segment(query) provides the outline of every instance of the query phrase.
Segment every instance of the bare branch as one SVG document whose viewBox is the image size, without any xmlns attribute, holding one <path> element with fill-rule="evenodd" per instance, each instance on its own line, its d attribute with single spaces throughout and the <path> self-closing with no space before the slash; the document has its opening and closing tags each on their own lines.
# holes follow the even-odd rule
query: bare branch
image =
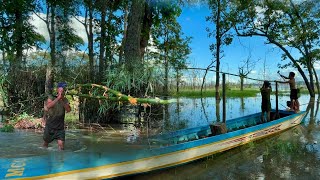
<svg viewBox="0 0 320 180">
<path fill-rule="evenodd" d="M 36 16 L 47 24 L 49 22 L 47 20 L 41 17 L 38 13 L 33 10 L 33 12 Z"/>
</svg>

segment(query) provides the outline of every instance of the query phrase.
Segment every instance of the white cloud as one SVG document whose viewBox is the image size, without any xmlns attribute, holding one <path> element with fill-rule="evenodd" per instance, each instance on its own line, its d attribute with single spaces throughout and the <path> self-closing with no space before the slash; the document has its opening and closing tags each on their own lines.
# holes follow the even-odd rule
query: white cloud
<svg viewBox="0 0 320 180">
<path fill-rule="evenodd" d="M 257 71 L 255 70 L 253 70 L 249 73 L 252 74 L 257 74 Z"/>
<path fill-rule="evenodd" d="M 74 17 L 72 17 L 71 22 L 71 27 L 75 30 L 75 34 L 82 38 L 85 44 L 89 43 L 88 42 L 87 33 L 86 35 L 85 27 L 77 20 L 81 20 L 79 21 L 84 22 L 85 18 L 80 16 L 78 16 L 76 20 Z"/>
<path fill-rule="evenodd" d="M 43 35 L 47 42 L 48 41 L 50 40 L 48 31 L 45 22 L 41 19 L 35 14 L 33 13 L 31 16 L 30 23 L 35 27 L 35 31 L 40 34 Z M 74 33 L 83 39 L 84 43 L 88 43 L 87 34 L 86 36 L 85 28 L 82 24 L 73 17 L 71 19 L 71 26 L 74 30 Z M 46 14 L 41 13 L 37 14 L 42 18 L 45 19 L 46 15 Z M 84 18 L 82 17 L 77 17 L 80 21 L 84 21 Z"/>
<path fill-rule="evenodd" d="M 314 68 L 317 70 L 320 70 L 320 62 L 315 62 L 314 64 Z"/>
<path fill-rule="evenodd" d="M 43 36 L 47 40 L 45 41 L 49 41 L 49 35 L 46 25 L 43 20 L 40 19 L 37 15 L 33 13 L 31 16 L 30 23 L 35 27 L 35 31 Z M 37 14 L 42 18 L 45 19 L 46 15 L 42 13 Z"/>
</svg>

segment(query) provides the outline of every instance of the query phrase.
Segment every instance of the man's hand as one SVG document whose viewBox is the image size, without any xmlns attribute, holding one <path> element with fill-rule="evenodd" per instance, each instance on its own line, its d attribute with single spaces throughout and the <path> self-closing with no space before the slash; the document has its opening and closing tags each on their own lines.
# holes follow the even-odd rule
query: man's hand
<svg viewBox="0 0 320 180">
<path fill-rule="evenodd" d="M 58 100 L 62 100 L 64 96 L 63 97 L 63 93 L 64 89 L 60 87 L 59 89 L 58 87 L 58 94 L 57 98 Z"/>
</svg>

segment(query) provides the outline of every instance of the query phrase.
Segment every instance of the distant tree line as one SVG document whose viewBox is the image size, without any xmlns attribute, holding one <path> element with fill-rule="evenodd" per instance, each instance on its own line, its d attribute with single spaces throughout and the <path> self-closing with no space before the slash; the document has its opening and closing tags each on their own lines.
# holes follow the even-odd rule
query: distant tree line
<svg viewBox="0 0 320 180">
<path fill-rule="evenodd" d="M 191 51 L 189 46 L 191 38 L 184 35 L 177 20 L 185 5 L 204 3 L 209 6 L 211 13 L 206 19 L 215 25 L 208 28 L 208 35 L 214 39 L 214 43 L 209 47 L 213 54 L 213 62 L 208 66 L 208 70 L 214 68 L 217 72 L 221 70 L 220 63 L 223 58 L 223 47 L 231 44 L 235 36 L 248 37 L 257 36 L 265 38 L 267 44 L 273 44 L 283 52 L 283 59 L 289 62 L 281 68 L 292 67 L 296 68 L 303 78 L 311 97 L 315 97 L 315 86 L 319 92 L 320 87 L 316 70 L 314 65 L 319 59 L 319 34 L 320 2 L 316 0 L 303 1 L 283 0 L 262 1 L 258 0 L 190 0 L 186 1 L 152 0 L 70 0 L 66 1 L 50 0 L 0 0 L 0 30 L 1 76 L 0 87 L 2 98 L 6 106 L 14 113 L 18 113 L 28 107 L 31 112 L 41 109 L 43 103 L 34 99 L 43 95 L 52 93 L 55 81 L 66 81 L 71 85 L 79 83 L 98 83 L 128 94 L 139 96 L 145 96 L 157 87 L 161 87 L 163 94 L 168 95 L 169 78 L 175 77 L 178 92 L 182 69 L 186 68 L 186 61 Z M 102 106 L 101 102 L 82 99 L 80 103 L 86 105 L 81 109 L 86 114 L 93 114 Z M 50 39 L 45 39 L 33 26 L 34 17 L 38 17 L 44 23 Z M 86 39 L 82 39 L 72 25 L 76 21 L 83 25 L 86 35 Z M 216 74 L 216 97 L 219 97 L 219 73 Z M 240 74 L 243 79 L 249 73 L 239 69 Z M 105 111 L 104 117 L 108 116 L 109 111 Z M 88 94 L 90 89 L 84 89 Z"/>
<path fill-rule="evenodd" d="M 11 0 L 7 1 L 1 1 L 0 14 L 1 39 L 0 43 L 2 78 L 1 90 L 2 89 L 6 106 L 11 107 L 11 112 L 18 113 L 25 104 L 19 102 L 53 92 L 54 83 L 61 80 L 66 81 L 70 84 L 83 83 L 94 83 L 105 84 L 122 92 L 137 96 L 144 95 L 145 91 L 156 84 L 162 84 L 164 93 L 168 94 L 168 78 L 170 71 L 177 73 L 176 77 L 180 77 L 179 68 L 185 66 L 187 57 L 191 51 L 189 45 L 191 38 L 184 36 L 177 19 L 181 13 L 181 2 L 142 0 L 125 1 L 117 0 L 104 1 L 100 0 L 73 0 L 67 1 L 45 0 Z M 47 40 L 33 28 L 31 21 L 35 15 L 45 23 L 49 36 Z M 76 30 L 71 24 L 77 21 L 84 27 L 87 38 L 87 42 L 76 34 Z M 37 108 L 43 104 L 39 102 Z M 30 101 L 30 106 L 35 107 Z"/>
</svg>

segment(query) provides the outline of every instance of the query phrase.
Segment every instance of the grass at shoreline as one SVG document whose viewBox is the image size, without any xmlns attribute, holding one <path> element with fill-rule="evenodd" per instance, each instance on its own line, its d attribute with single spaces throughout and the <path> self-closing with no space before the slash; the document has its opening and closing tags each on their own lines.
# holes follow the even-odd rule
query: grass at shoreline
<svg viewBox="0 0 320 180">
<path fill-rule="evenodd" d="M 188 89 L 184 89 L 179 92 L 180 93 L 172 92 L 170 94 L 171 96 L 176 97 L 187 97 L 191 98 L 208 97 L 215 97 L 215 90 L 213 89 L 208 89 L 203 91 L 203 94 L 201 94 L 201 90 L 200 89 L 192 90 Z M 226 96 L 229 97 L 255 97 L 260 91 L 257 89 L 246 89 L 242 91 L 241 91 L 238 89 L 228 89 L 226 92 Z M 222 96 L 222 92 L 220 89 L 220 96 Z"/>
<path fill-rule="evenodd" d="M 186 97 L 191 98 L 210 97 L 215 97 L 215 90 L 213 89 L 208 89 L 203 91 L 202 96 L 201 94 L 201 90 L 199 89 L 191 90 L 193 89 L 181 89 L 179 93 L 173 92 L 172 92 L 169 94 L 173 97 Z M 228 89 L 226 92 L 226 94 L 227 98 L 244 97 L 255 97 L 260 93 L 260 89 L 245 89 L 242 91 L 239 90 L 241 89 Z M 279 96 L 285 96 L 291 93 L 289 92 L 291 91 L 279 91 Z M 309 94 L 308 90 L 306 89 L 302 89 L 304 90 L 300 90 L 300 94 Z M 220 90 L 220 96 L 222 96 L 222 90 Z M 272 94 L 275 94 L 275 90 L 273 90 Z"/>
</svg>

